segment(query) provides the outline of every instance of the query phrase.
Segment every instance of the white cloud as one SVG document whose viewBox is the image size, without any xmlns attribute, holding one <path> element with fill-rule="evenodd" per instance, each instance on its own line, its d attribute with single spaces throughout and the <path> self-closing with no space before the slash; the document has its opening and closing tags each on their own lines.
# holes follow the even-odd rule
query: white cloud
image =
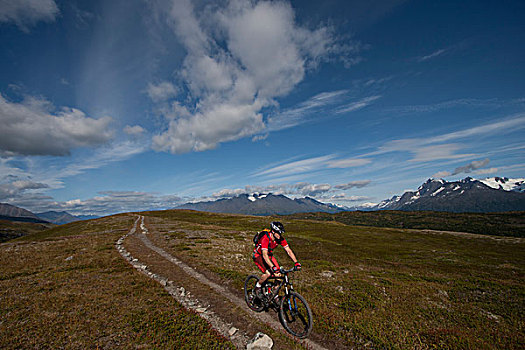
<svg viewBox="0 0 525 350">
<path fill-rule="evenodd" d="M 492 167 L 494 168 L 482 169 L 473 172 L 477 175 L 484 175 L 497 173 L 499 170 L 498 168 Z"/>
<path fill-rule="evenodd" d="M 353 167 L 357 167 L 369 164 L 371 160 L 363 158 L 336 159 L 336 155 L 330 154 L 332 155 L 328 155 L 293 161 L 279 165 L 279 163 L 267 166 L 255 172 L 251 177 L 265 177 L 274 178 L 300 174 L 311 173 L 321 171 L 330 168 L 334 169 L 337 168 L 341 169 Z"/>
<path fill-rule="evenodd" d="M 133 136 L 139 135 L 145 132 L 145 129 L 138 125 L 132 126 L 128 125 L 124 128 L 124 132 L 129 135 L 135 135 Z"/>
<path fill-rule="evenodd" d="M 336 113 L 340 113 L 338 114 L 352 112 L 363 108 L 369 105 L 374 101 L 380 98 L 382 96 L 376 95 L 378 96 L 372 96 L 364 98 L 356 102 L 353 102 L 344 106 L 339 107 L 336 111 Z"/>
<path fill-rule="evenodd" d="M 28 27 L 35 25 L 38 21 L 53 22 L 60 12 L 54 0 L 0 0 L 0 22 L 7 22 L 5 23 L 13 22 L 23 31 L 27 32 L 29 31 Z"/>
<path fill-rule="evenodd" d="M 323 27 L 313 30 L 298 26 L 295 21 L 293 8 L 287 2 L 257 2 L 244 0 L 230 1 L 226 7 L 218 8 L 216 4 L 200 9 L 198 13 L 193 9 L 193 3 L 187 0 L 172 1 L 170 20 L 176 35 L 187 51 L 179 77 L 190 92 L 172 105 L 172 109 L 163 112 L 168 121 L 167 130 L 153 137 L 153 148 L 158 151 L 168 151 L 174 153 L 214 149 L 218 144 L 269 131 L 261 112 L 264 107 L 275 105 L 277 97 L 287 95 L 304 77 L 307 70 L 335 52 L 336 41 L 328 28 Z"/>
<path fill-rule="evenodd" d="M 407 152 L 413 154 L 412 162 L 424 162 L 445 159 L 455 159 L 472 158 L 475 154 L 458 154 L 455 152 L 465 147 L 458 143 L 443 143 L 458 140 L 462 140 L 494 134 L 500 135 L 520 130 L 525 127 L 525 114 L 518 114 L 497 122 L 482 125 L 454 132 L 434 136 L 425 138 L 411 138 L 388 141 L 377 149 L 379 150 L 363 155 L 368 156 L 384 154 L 392 152 Z"/>
<path fill-rule="evenodd" d="M 177 95 L 177 89 L 172 83 L 164 81 L 156 84 L 149 83 L 147 89 L 148 96 L 155 102 L 165 101 Z"/>
<path fill-rule="evenodd" d="M 357 196 L 353 195 L 351 196 L 347 195 L 344 193 L 339 193 L 341 194 L 332 195 L 334 196 L 319 198 L 329 201 L 339 203 L 354 202 L 370 200 L 371 198 L 367 196 Z"/>
<path fill-rule="evenodd" d="M 54 113 L 54 108 L 48 101 L 36 98 L 29 97 L 19 104 L 8 101 L 0 94 L 0 121 L 2 125 L 0 132 L 0 154 L 5 156 L 20 155 L 53 155 L 58 156 L 67 155 L 73 149 L 79 147 L 94 147 L 105 143 L 112 138 L 112 132 L 108 127 L 112 120 L 109 116 L 96 119 L 88 117 L 81 110 L 65 107 Z"/>
<path fill-rule="evenodd" d="M 329 184 L 318 184 L 302 183 L 298 183 L 292 186 L 292 188 L 296 190 L 296 193 L 305 196 L 315 197 L 327 192 L 331 190 L 332 186 Z"/>
<path fill-rule="evenodd" d="M 411 150 L 414 154 L 414 158 L 409 161 L 414 162 L 425 162 L 438 160 L 459 159 L 472 156 L 472 154 L 456 154 L 455 152 L 463 147 L 458 144 L 441 144 L 439 145 L 433 145 L 415 148 Z"/>
<path fill-rule="evenodd" d="M 357 158 L 350 158 L 348 159 L 342 159 L 330 161 L 327 162 L 327 166 L 330 168 L 347 168 L 361 166 L 371 163 L 371 159 Z"/>
<path fill-rule="evenodd" d="M 213 194 L 212 193 L 212 197 L 217 198 L 226 198 L 233 197 L 248 193 L 246 190 L 247 189 L 223 189 Z"/>
<path fill-rule="evenodd" d="M 453 174 L 448 171 L 442 171 L 438 172 L 433 175 L 432 174 L 432 178 L 444 178 L 452 175 Z"/>
<path fill-rule="evenodd" d="M 31 190 L 36 190 L 50 187 L 48 185 L 41 183 L 34 182 L 29 180 L 16 180 L 9 182 L 0 184 L 0 201 L 7 201 L 13 198 L 16 198 Z"/>
<path fill-rule="evenodd" d="M 508 100 L 490 99 L 486 100 L 474 99 L 468 99 L 464 98 L 460 99 L 450 100 L 432 104 L 399 106 L 386 109 L 389 111 L 397 113 L 428 113 L 458 107 L 467 107 L 474 108 L 478 107 L 493 108 L 499 108 L 503 106 L 514 105 L 524 103 L 518 99 L 514 100 Z"/>
<path fill-rule="evenodd" d="M 417 60 L 418 62 L 422 62 L 435 58 L 444 54 L 449 50 L 447 49 L 440 49 L 435 51 L 430 54 L 418 57 Z"/>
<path fill-rule="evenodd" d="M 267 133 L 268 134 L 260 135 L 255 135 L 252 139 L 253 143 L 254 142 L 262 141 L 268 138 L 269 134 Z"/>
<path fill-rule="evenodd" d="M 287 109 L 268 118 L 266 131 L 274 131 L 281 130 L 293 127 L 313 120 L 318 121 L 319 115 L 322 110 L 328 106 L 336 103 L 343 98 L 344 95 L 348 93 L 348 90 L 336 90 L 338 91 L 324 92 L 316 95 L 292 108 Z"/>
<path fill-rule="evenodd" d="M 266 169 L 257 172 L 253 176 L 281 176 L 300 173 L 310 172 L 319 170 L 323 168 L 327 163 L 329 161 L 335 157 L 332 155 L 328 155 L 326 156 L 316 157 L 288 163 L 276 166 L 272 166 Z"/>
</svg>

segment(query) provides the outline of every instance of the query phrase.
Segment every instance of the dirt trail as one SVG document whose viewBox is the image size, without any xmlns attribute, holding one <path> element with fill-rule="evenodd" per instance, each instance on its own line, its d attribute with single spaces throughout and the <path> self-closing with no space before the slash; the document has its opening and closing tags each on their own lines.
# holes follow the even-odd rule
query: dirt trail
<svg viewBox="0 0 525 350">
<path fill-rule="evenodd" d="M 144 216 L 139 216 L 130 231 L 116 242 L 117 249 L 125 259 L 129 260 L 134 267 L 143 273 L 159 282 L 175 299 L 185 307 L 195 311 L 206 320 L 221 334 L 232 341 L 237 347 L 244 349 L 250 338 L 249 334 L 256 320 L 290 338 L 281 325 L 271 314 L 263 313 L 256 313 L 248 308 L 244 300 L 234 295 L 226 288 L 219 284 L 212 281 L 188 265 L 154 244 L 146 237 L 149 233 L 144 223 Z M 309 349 L 326 349 L 318 344 L 308 339 L 302 340 L 294 338 L 294 343 L 299 343 Z M 274 348 L 284 348 L 287 346 L 280 346 L 276 343 Z M 136 229 L 140 222 L 140 230 Z M 126 248 L 122 245 L 126 241 Z M 193 295 L 188 291 L 192 291 Z"/>
</svg>

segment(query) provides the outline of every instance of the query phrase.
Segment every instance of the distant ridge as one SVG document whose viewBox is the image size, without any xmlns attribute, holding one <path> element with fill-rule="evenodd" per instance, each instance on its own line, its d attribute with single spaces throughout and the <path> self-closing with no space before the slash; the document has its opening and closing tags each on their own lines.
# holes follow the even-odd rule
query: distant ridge
<svg viewBox="0 0 525 350">
<path fill-rule="evenodd" d="M 295 199 L 291 199 L 283 195 L 265 194 L 256 193 L 251 195 L 243 194 L 236 197 L 211 201 L 192 203 L 187 203 L 177 207 L 176 209 L 189 209 L 208 212 L 225 213 L 233 213 L 251 215 L 285 215 L 306 212 L 320 212 L 335 213 L 344 210 L 332 204 L 325 204 L 308 197 Z"/>
<path fill-rule="evenodd" d="M 81 220 L 81 219 L 68 213 L 69 212 L 63 211 L 59 212 L 55 211 L 46 211 L 48 212 L 37 213 L 36 215 L 39 217 L 48 221 L 59 225 L 68 223 Z"/>
<path fill-rule="evenodd" d="M 65 211 L 46 211 L 48 212 L 37 213 L 36 215 L 41 218 L 58 225 L 64 224 L 77 221 L 93 219 L 98 218 L 98 216 L 90 215 L 76 216 L 69 213 Z"/>
</svg>

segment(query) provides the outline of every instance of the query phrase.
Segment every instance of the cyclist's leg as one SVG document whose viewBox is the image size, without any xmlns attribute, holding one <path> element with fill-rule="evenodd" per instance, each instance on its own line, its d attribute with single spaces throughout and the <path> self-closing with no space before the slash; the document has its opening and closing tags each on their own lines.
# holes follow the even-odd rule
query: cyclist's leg
<svg viewBox="0 0 525 350">
<path fill-rule="evenodd" d="M 253 259 L 256 265 L 261 271 L 263 273 L 260 278 L 258 283 L 261 285 L 270 277 L 270 270 L 268 266 L 261 255 L 258 255 Z"/>
</svg>

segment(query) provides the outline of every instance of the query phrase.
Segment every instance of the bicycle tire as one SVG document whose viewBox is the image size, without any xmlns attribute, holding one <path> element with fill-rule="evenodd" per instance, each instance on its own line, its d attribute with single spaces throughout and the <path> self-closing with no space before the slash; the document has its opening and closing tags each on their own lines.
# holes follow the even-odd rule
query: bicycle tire
<svg viewBox="0 0 525 350">
<path fill-rule="evenodd" d="M 265 306 L 262 301 L 257 298 L 254 291 L 255 285 L 258 281 L 259 277 L 255 275 L 251 275 L 246 278 L 244 286 L 244 292 L 245 300 L 247 304 L 250 309 L 257 312 L 261 312 L 264 310 Z"/>
<path fill-rule="evenodd" d="M 285 330 L 294 336 L 302 339 L 308 337 L 313 327 L 313 322 L 312 313 L 310 308 L 304 297 L 297 293 L 292 291 L 281 299 L 279 310 L 279 319 Z"/>
</svg>

